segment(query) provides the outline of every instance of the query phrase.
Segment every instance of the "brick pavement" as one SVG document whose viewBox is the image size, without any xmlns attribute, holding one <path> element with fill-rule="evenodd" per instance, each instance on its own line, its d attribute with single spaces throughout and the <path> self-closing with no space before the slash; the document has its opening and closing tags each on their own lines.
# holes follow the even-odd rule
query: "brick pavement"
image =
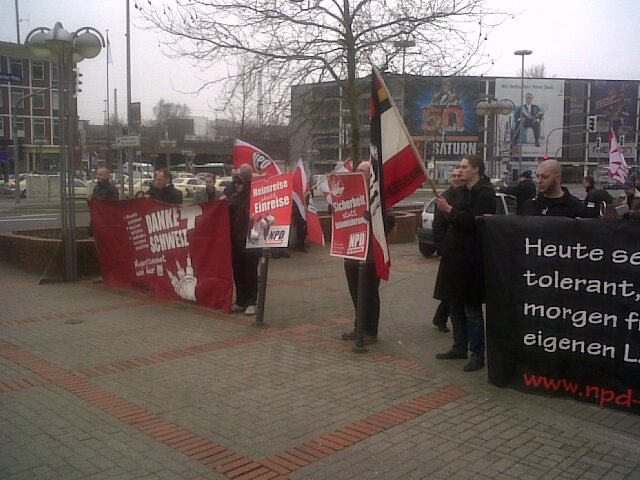
<svg viewBox="0 0 640 480">
<path fill-rule="evenodd" d="M 438 261 L 420 258 L 415 245 L 392 245 L 392 281 L 383 284 L 380 341 L 365 354 L 352 354 L 349 344 L 339 340 L 339 333 L 351 327 L 353 314 L 340 261 L 317 246 L 308 254 L 294 253 L 291 259 L 272 260 L 265 318 L 269 328 L 255 329 L 250 319 L 86 282 L 38 285 L 38 278 L 2 263 L 0 335 L 0 478 L 15 479 L 337 479 L 452 479 L 463 478 L 494 479 L 640 479 L 640 417 L 565 399 L 533 396 L 488 385 L 485 371 L 466 374 L 461 371 L 462 362 L 437 362 L 433 354 L 448 347 L 452 338 L 429 325 L 436 304 L 430 299 Z"/>
</svg>

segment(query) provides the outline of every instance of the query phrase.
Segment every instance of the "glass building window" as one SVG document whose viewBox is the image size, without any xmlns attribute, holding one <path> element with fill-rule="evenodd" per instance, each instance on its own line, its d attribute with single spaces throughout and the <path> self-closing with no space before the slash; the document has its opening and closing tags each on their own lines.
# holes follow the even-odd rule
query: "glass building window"
<svg viewBox="0 0 640 480">
<path fill-rule="evenodd" d="M 24 95 L 22 89 L 11 89 L 11 103 L 12 107 L 17 105 L 18 100 Z M 24 102 L 21 103 L 23 104 L 19 107 L 21 108 L 24 106 Z"/>
<path fill-rule="evenodd" d="M 59 79 L 59 75 L 58 64 L 53 62 L 51 63 L 52 81 L 53 82 L 57 82 Z"/>
<path fill-rule="evenodd" d="M 52 109 L 55 111 L 59 110 L 60 106 L 59 90 L 52 90 Z"/>
<path fill-rule="evenodd" d="M 52 123 L 52 127 L 54 144 L 59 144 L 60 134 L 60 128 L 59 121 L 58 119 L 54 119 Z"/>
<path fill-rule="evenodd" d="M 31 67 L 31 72 L 32 80 L 44 80 L 44 62 L 42 61 L 36 60 L 32 60 Z"/>
<path fill-rule="evenodd" d="M 0 137 L 4 137 L 5 132 L 4 131 L 4 118 L 0 117 Z"/>
<path fill-rule="evenodd" d="M 41 138 L 43 139 L 46 137 L 46 133 L 45 120 L 43 119 L 33 119 L 33 140 Z"/>
<path fill-rule="evenodd" d="M 33 109 L 39 109 L 41 110 L 45 108 L 45 96 L 43 91 L 42 93 L 38 94 L 33 97 Z"/>
<path fill-rule="evenodd" d="M 16 127 L 17 137 L 20 138 L 24 138 L 25 136 L 25 125 L 24 120 L 18 119 L 16 122 Z"/>
<path fill-rule="evenodd" d="M 19 75 L 23 78 L 23 61 L 20 59 L 11 58 L 10 61 L 10 73 L 14 74 Z"/>
</svg>

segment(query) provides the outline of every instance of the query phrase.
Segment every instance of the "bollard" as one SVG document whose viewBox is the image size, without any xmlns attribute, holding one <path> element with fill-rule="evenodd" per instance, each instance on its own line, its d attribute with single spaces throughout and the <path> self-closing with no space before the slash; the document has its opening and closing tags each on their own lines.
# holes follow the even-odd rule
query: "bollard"
<svg viewBox="0 0 640 480">
<path fill-rule="evenodd" d="M 355 337 L 355 346 L 351 348 L 354 353 L 365 353 L 368 351 L 364 346 L 364 326 L 366 306 L 366 261 L 360 261 L 358 268 L 358 286 L 357 299 L 356 314 Z"/>
<path fill-rule="evenodd" d="M 270 248 L 262 248 L 262 255 L 260 260 L 260 264 L 257 301 L 256 312 L 256 318 L 252 326 L 262 327 L 267 325 L 264 322 L 264 307 L 265 305 L 268 269 L 270 253 Z"/>
</svg>

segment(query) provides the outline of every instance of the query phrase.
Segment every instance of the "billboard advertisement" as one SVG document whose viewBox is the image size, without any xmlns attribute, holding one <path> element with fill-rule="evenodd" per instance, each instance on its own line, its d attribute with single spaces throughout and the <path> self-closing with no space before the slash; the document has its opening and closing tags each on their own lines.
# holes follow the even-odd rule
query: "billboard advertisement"
<svg viewBox="0 0 640 480">
<path fill-rule="evenodd" d="M 625 140 L 625 145 L 635 143 L 637 117 L 638 83 L 629 81 L 601 80 L 595 80 L 591 85 L 591 96 L 590 115 L 598 115 L 598 131 L 604 131 L 607 124 L 612 128 L 617 137 L 623 136 Z M 634 152 L 625 150 L 625 157 L 635 158 Z M 608 135 L 604 135 L 604 143 L 608 142 Z"/>
<path fill-rule="evenodd" d="M 554 129 L 563 127 L 564 107 L 564 80 L 546 79 L 524 79 L 524 87 L 520 78 L 495 78 L 495 97 L 500 100 L 504 99 L 511 100 L 514 104 L 513 114 L 509 115 L 501 115 L 497 117 L 501 139 L 504 145 L 510 145 L 514 156 L 521 151 L 523 157 L 543 157 L 548 154 L 553 157 L 561 155 L 562 139 L 562 134 L 558 132 L 552 136 L 548 136 Z M 521 96 L 525 98 L 521 106 Z"/>
<path fill-rule="evenodd" d="M 413 78 L 407 79 L 407 112 L 406 123 L 420 153 L 428 157 L 433 155 L 440 159 L 447 158 L 456 160 L 462 155 L 479 153 L 478 145 L 479 137 L 479 120 L 474 108 L 475 101 L 483 95 L 485 81 L 471 78 Z"/>
</svg>

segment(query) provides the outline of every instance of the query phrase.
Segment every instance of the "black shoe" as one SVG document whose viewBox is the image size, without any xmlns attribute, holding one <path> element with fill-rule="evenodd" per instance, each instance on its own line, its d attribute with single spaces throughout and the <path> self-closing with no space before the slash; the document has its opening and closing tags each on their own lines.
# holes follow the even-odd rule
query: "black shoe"
<svg viewBox="0 0 640 480">
<path fill-rule="evenodd" d="M 447 333 L 451 330 L 445 325 L 438 325 L 437 327 L 438 331 L 445 333 Z"/>
<path fill-rule="evenodd" d="M 355 330 L 351 330 L 353 331 L 346 332 L 341 335 L 342 340 L 348 341 L 355 340 Z"/>
<path fill-rule="evenodd" d="M 272 259 L 276 259 L 280 258 L 280 253 L 275 251 L 276 250 L 272 250 L 271 255 Z"/>
<path fill-rule="evenodd" d="M 368 345 L 377 343 L 378 339 L 377 340 L 377 335 L 371 335 L 365 334 L 364 337 L 364 342 L 363 340 L 364 345 Z"/>
<path fill-rule="evenodd" d="M 466 359 L 468 354 L 464 353 L 459 353 L 452 350 L 442 353 L 440 353 L 436 354 L 436 359 Z"/>
<path fill-rule="evenodd" d="M 284 251 L 280 253 L 280 257 L 283 258 L 290 258 L 290 253 L 288 251 Z"/>
<path fill-rule="evenodd" d="M 476 356 L 471 356 L 470 360 L 464 365 L 463 370 L 465 372 L 470 372 L 477 371 L 483 368 L 484 366 L 484 357 Z"/>
</svg>

